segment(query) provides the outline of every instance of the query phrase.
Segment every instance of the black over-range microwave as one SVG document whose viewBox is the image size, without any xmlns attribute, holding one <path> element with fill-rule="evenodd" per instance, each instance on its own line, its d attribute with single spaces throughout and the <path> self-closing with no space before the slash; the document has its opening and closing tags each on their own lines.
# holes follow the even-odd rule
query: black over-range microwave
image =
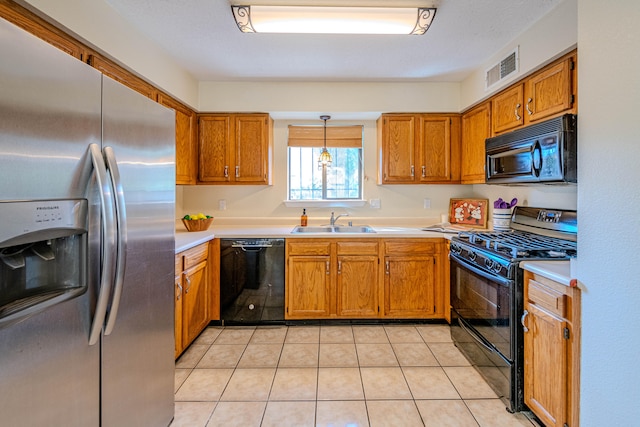
<svg viewBox="0 0 640 427">
<path fill-rule="evenodd" d="M 491 184 L 515 184 L 538 183 L 546 184 L 559 183 L 577 183 L 577 115 L 568 114 L 550 120 L 529 126 L 525 128 L 486 139 L 486 183 Z"/>
</svg>

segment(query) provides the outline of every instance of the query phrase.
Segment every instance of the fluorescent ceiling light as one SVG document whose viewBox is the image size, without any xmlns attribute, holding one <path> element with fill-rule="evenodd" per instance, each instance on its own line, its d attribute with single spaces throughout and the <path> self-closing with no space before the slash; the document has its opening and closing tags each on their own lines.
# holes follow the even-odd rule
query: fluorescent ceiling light
<svg viewBox="0 0 640 427">
<path fill-rule="evenodd" d="M 232 6 L 234 17 L 240 30 L 244 32 L 269 33 L 311 33 L 334 34 L 423 34 L 427 31 L 436 12 L 435 8 L 336 7 L 298 6 L 254 6 Z"/>
</svg>

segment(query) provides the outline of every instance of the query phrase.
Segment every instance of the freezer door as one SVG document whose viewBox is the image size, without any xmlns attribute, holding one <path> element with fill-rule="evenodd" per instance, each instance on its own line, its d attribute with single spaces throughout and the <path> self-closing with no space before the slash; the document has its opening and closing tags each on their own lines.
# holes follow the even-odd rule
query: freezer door
<svg viewBox="0 0 640 427">
<path fill-rule="evenodd" d="M 101 75 L 88 66 L 0 18 L 0 162 L 0 200 L 59 199 L 85 199 L 89 168 L 87 164 L 87 145 L 100 141 L 101 126 L 100 117 Z M 95 288 L 91 287 L 84 294 L 51 307 L 20 322 L 0 329 L 0 424 L 10 426 L 95 426 L 99 424 L 99 389 L 100 347 L 88 345 L 89 329 L 95 304 Z M 0 294 L 12 284 L 0 281 Z M 96 265 L 90 266 L 91 271 L 97 271 Z M 89 279 L 96 286 L 91 273 Z"/>
<path fill-rule="evenodd" d="M 102 341 L 102 426 L 166 426 L 172 421 L 174 406 L 174 335 L 173 314 L 175 202 L 175 145 L 174 112 L 159 105 L 107 77 L 103 77 L 103 152 L 108 146 L 115 157 L 124 196 L 126 219 L 126 252 L 124 280 L 116 318 L 111 332 L 107 329 Z"/>
</svg>

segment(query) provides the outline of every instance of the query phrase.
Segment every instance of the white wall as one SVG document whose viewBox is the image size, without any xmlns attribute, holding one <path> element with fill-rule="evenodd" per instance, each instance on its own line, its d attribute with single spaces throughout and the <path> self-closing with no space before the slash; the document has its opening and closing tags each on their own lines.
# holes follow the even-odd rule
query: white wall
<svg viewBox="0 0 640 427">
<path fill-rule="evenodd" d="M 269 112 L 274 118 L 297 119 L 301 118 L 319 120 L 319 114 L 331 114 L 333 120 L 357 118 L 374 120 L 383 112 L 459 112 L 460 85 L 456 83 L 376 83 L 354 82 L 200 82 L 200 112 L 227 111 L 260 111 Z"/>
<path fill-rule="evenodd" d="M 638 364 L 640 353 L 640 335 L 638 328 L 640 301 L 638 270 L 640 263 L 640 191 L 637 186 L 640 181 L 640 149 L 637 112 L 640 108 L 640 56 L 637 49 L 640 44 L 640 1 L 605 2 L 593 0 L 579 0 L 578 23 L 580 106 L 579 135 L 579 186 L 578 193 L 579 225 L 578 258 L 573 266 L 573 274 L 584 288 L 582 304 L 581 425 L 586 427 L 637 425 L 640 421 L 640 371 Z"/>
<path fill-rule="evenodd" d="M 102 0 L 21 0 L 20 2 L 40 15 L 45 14 L 75 34 L 89 45 L 104 53 L 121 64 L 125 64 L 129 69 L 193 108 L 198 107 L 198 87 L 195 79 L 160 48 L 142 35 Z"/>
<path fill-rule="evenodd" d="M 183 198 L 182 210 L 179 215 L 198 211 L 202 211 L 220 218 L 264 218 L 263 221 L 276 217 L 291 218 L 294 224 L 298 221 L 302 207 L 286 207 L 283 202 L 287 197 L 287 125 L 292 124 L 319 124 L 321 120 L 274 120 L 274 186 L 186 186 L 180 190 Z M 331 211 L 348 212 L 351 217 L 383 219 L 389 217 L 439 219 L 440 214 L 448 211 L 448 204 L 451 197 L 473 196 L 472 186 L 447 185 L 389 185 L 381 186 L 376 184 L 377 163 L 376 142 L 376 122 L 371 120 L 331 120 L 331 124 L 364 124 L 364 195 L 366 199 L 376 198 L 381 200 L 381 209 L 374 209 L 368 206 L 344 208 L 307 208 L 310 223 L 327 221 Z M 223 211 L 218 210 L 218 202 L 221 198 L 227 201 L 227 210 Z M 431 200 L 431 209 L 424 209 L 424 197 Z"/>
<path fill-rule="evenodd" d="M 461 110 L 464 110 L 480 100 L 488 97 L 563 54 L 575 48 L 577 33 L 577 0 L 565 0 L 540 20 L 534 23 L 519 36 L 490 58 L 461 84 Z M 519 71 L 510 76 L 489 90 L 485 91 L 485 74 L 486 70 L 501 60 L 519 45 Z"/>
</svg>

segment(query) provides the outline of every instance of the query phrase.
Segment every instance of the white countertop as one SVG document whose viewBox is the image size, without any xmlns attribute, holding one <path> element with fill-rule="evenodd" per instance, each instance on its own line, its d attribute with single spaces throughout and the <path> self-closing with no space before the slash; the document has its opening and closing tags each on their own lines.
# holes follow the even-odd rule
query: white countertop
<svg viewBox="0 0 640 427">
<path fill-rule="evenodd" d="M 292 233 L 294 226 L 264 226 L 232 225 L 213 225 L 209 230 L 200 232 L 188 232 L 181 223 L 177 223 L 175 235 L 175 252 L 177 253 L 206 242 L 215 238 L 391 238 L 395 237 L 410 238 L 443 238 L 450 239 L 455 234 L 423 231 L 418 227 L 403 227 L 371 226 L 377 233 Z"/>
<path fill-rule="evenodd" d="M 574 281 L 571 277 L 570 272 L 570 261 L 521 261 L 519 266 L 523 269 L 540 275 L 554 281 L 567 286 L 571 286 Z"/>
</svg>

